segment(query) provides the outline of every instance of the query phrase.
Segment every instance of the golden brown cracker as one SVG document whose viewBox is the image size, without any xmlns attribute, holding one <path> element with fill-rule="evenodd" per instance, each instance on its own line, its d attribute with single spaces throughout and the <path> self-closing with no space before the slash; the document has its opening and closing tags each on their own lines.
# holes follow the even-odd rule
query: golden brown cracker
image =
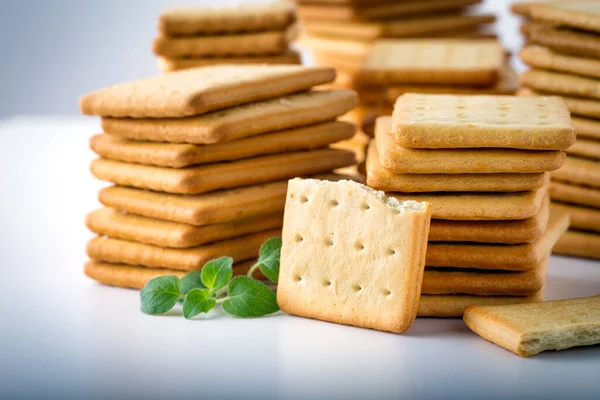
<svg viewBox="0 0 600 400">
<path fill-rule="evenodd" d="M 587 207 L 583 207 L 565 203 L 553 202 L 552 205 L 552 209 L 558 210 L 569 214 L 571 222 L 570 228 L 577 230 L 593 231 L 600 233 L 600 209 L 598 209 Z"/>
<path fill-rule="evenodd" d="M 535 45 L 529 45 L 521 50 L 520 55 L 521 60 L 532 67 L 542 69 L 551 70 L 596 78 L 600 78 L 600 60 L 598 60 L 562 54 L 546 47 Z"/>
<path fill-rule="evenodd" d="M 596 99 L 600 99 L 600 81 L 584 77 L 569 74 L 536 69 L 523 72 L 519 77 L 521 84 L 539 91 L 554 93 L 555 94 Z"/>
<path fill-rule="evenodd" d="M 301 58 L 299 53 L 295 50 L 289 49 L 279 54 L 264 56 L 249 56 L 242 57 L 238 56 L 222 57 L 171 58 L 163 57 L 158 57 L 157 62 L 160 71 L 169 72 L 190 68 L 221 64 L 301 64 Z"/>
<path fill-rule="evenodd" d="M 553 253 L 557 254 L 588 258 L 595 259 L 600 259 L 600 234 L 593 232 L 587 232 L 576 230 L 568 230 L 561 238 L 553 249 Z"/>
<path fill-rule="evenodd" d="M 420 299 L 419 306 L 418 317 L 440 317 L 445 318 L 458 317 L 462 317 L 465 308 L 474 305 L 480 306 L 487 305 L 500 305 L 515 304 L 539 302 L 543 300 L 543 291 L 530 296 L 481 296 L 460 294 L 442 295 L 422 295 Z"/>
<path fill-rule="evenodd" d="M 600 208 L 600 190 L 589 187 L 576 185 L 564 182 L 555 181 L 553 180 L 550 186 L 550 194 L 552 199 L 572 204 L 576 204 L 598 208 Z"/>
<path fill-rule="evenodd" d="M 593 188 L 600 189 L 600 162 L 595 160 L 591 160 L 569 156 L 561 168 L 551 173 L 552 179 L 577 185 L 589 186 Z"/>
</svg>

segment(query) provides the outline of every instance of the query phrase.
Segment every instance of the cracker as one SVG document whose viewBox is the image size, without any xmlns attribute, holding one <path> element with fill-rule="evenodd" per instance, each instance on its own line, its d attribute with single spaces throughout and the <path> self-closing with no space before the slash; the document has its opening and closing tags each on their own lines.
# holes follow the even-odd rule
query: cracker
<svg viewBox="0 0 600 400">
<path fill-rule="evenodd" d="M 92 137 L 90 141 L 90 147 L 98 154 L 104 158 L 132 163 L 179 168 L 194 165 L 225 161 L 231 161 L 261 155 L 284 152 L 313 149 L 351 138 L 355 131 L 355 126 L 349 123 L 335 121 L 245 138 L 238 140 L 208 145 L 181 144 L 133 141 L 104 134 L 99 134 Z"/>
<path fill-rule="evenodd" d="M 600 233 L 600 209 L 597 209 L 586 207 L 577 206 L 565 203 L 553 202 L 552 205 L 552 209 L 558 210 L 569 214 L 571 222 L 570 227 L 577 230 L 594 231 Z"/>
<path fill-rule="evenodd" d="M 350 64 L 355 70 L 357 65 L 361 64 L 364 58 L 368 55 L 372 44 L 364 42 L 345 39 L 333 39 L 325 37 L 310 35 L 303 35 L 300 39 L 299 43 L 317 53 L 322 53 L 330 55 L 333 59 L 340 58 L 339 62 L 344 62 L 344 65 Z M 346 56 L 346 60 L 340 59 Z"/>
<path fill-rule="evenodd" d="M 600 33 L 600 6 L 597 2 L 583 1 L 577 2 L 568 2 L 564 3 L 558 2 L 552 2 L 545 4 L 534 4 L 531 9 L 531 15 L 534 19 L 544 21 L 562 26 L 566 26 L 578 29 L 596 32 Z"/>
<path fill-rule="evenodd" d="M 500 305 L 528 303 L 533 303 L 543 301 L 543 291 L 530 296 L 481 296 L 460 294 L 446 295 L 421 295 L 419 304 L 418 317 L 462 317 L 465 308 L 469 306 Z"/>
<path fill-rule="evenodd" d="M 600 101 L 565 96 L 561 96 L 564 100 L 571 113 L 580 116 L 594 118 L 600 118 Z M 575 128 L 578 135 L 585 131 L 591 131 L 584 136 L 600 138 L 600 123 L 597 121 L 581 118 L 572 117 L 572 123 Z M 549 94 L 523 87 L 517 93 L 518 96 L 536 96 L 549 95 Z"/>
<path fill-rule="evenodd" d="M 464 315 L 464 321 L 471 330 L 485 339 L 523 357 L 531 356 L 547 350 L 561 350 L 577 346 L 600 344 L 600 295 L 582 298 L 541 302 L 533 304 L 525 304 L 501 306 L 478 306 L 466 307 Z"/>
<path fill-rule="evenodd" d="M 588 158 L 595 160 L 600 161 L 600 141 L 596 140 L 588 140 L 582 137 L 578 137 L 577 142 L 566 151 L 569 155 L 581 157 Z"/>
<path fill-rule="evenodd" d="M 296 10 L 294 4 L 284 1 L 271 1 L 260 3 L 241 3 L 236 5 L 203 7 L 184 7 L 169 9 L 160 14 L 158 27 L 159 31 L 165 35 L 171 36 L 192 35 L 202 35 L 214 33 L 226 33 L 283 29 L 293 23 L 296 19 Z"/>
<path fill-rule="evenodd" d="M 342 168 L 356 164 L 354 152 L 335 149 L 324 148 L 315 150 L 285 153 L 252 158 L 236 161 L 210 164 L 199 166 L 176 169 L 125 163 L 118 161 L 103 159 L 94 160 L 91 165 L 91 173 L 99 179 L 122 185 L 171 193 L 190 194 L 197 194 L 215 190 L 232 188 L 257 184 L 305 175 L 327 172 L 337 168 Z"/>
<path fill-rule="evenodd" d="M 157 62 L 158 66 L 161 71 L 168 72 L 184 69 L 219 64 L 301 64 L 301 58 L 299 53 L 295 50 L 288 49 L 280 54 L 265 56 L 237 57 L 211 57 L 189 58 L 176 58 L 158 57 Z"/>
<path fill-rule="evenodd" d="M 578 185 L 589 186 L 593 188 L 600 189 L 600 162 L 594 160 L 590 160 L 569 156 L 562 167 L 552 173 L 552 179 Z"/>
<path fill-rule="evenodd" d="M 282 230 L 270 230 L 195 247 L 182 249 L 172 248 L 164 248 L 151 245 L 111 238 L 97 237 L 92 239 L 88 242 L 86 251 L 89 257 L 94 260 L 150 267 L 189 271 L 201 269 L 205 263 L 212 259 L 226 255 L 231 257 L 237 262 L 252 259 L 258 255 L 258 251 L 263 242 L 272 237 L 280 236 Z"/>
<path fill-rule="evenodd" d="M 383 116 L 376 119 L 375 134 L 380 163 L 386 169 L 393 172 L 407 174 L 476 174 L 499 173 L 532 173 L 555 170 L 561 167 L 565 159 L 565 153 L 561 151 L 541 151 L 506 149 L 488 149 L 484 148 L 474 151 L 470 149 L 411 149 L 402 147 L 394 143 L 390 134 L 393 119 L 389 116 Z"/>
<path fill-rule="evenodd" d="M 553 253 L 556 254 L 566 255 L 596 259 L 600 259 L 600 234 L 592 232 L 586 232 L 575 230 L 568 230 L 561 238 L 553 249 Z"/>
<path fill-rule="evenodd" d="M 593 188 L 575 185 L 567 183 L 555 181 L 552 181 L 550 187 L 550 195 L 552 199 L 568 203 L 600 208 L 600 190 Z"/>
<path fill-rule="evenodd" d="M 281 211 L 262 216 L 225 223 L 197 226 L 148 218 L 131 214 L 126 214 L 110 208 L 101 208 L 87 215 L 86 222 L 88 229 L 99 235 L 162 247 L 179 248 L 189 248 L 226 239 L 230 239 L 252 233 L 260 232 L 277 228 L 281 228 L 283 221 L 283 215 Z"/>
<path fill-rule="evenodd" d="M 600 139 L 600 121 L 591 119 L 583 118 L 572 117 L 572 123 L 577 133 L 578 137 L 582 137 L 594 139 Z M 596 115 L 600 117 L 600 114 Z M 567 102 L 569 101 L 565 99 Z M 576 142 L 574 145 L 578 143 Z"/>
<path fill-rule="evenodd" d="M 291 314 L 333 322 L 400 333 L 408 329 L 416 316 L 429 228 L 430 206 L 425 203 L 392 201 L 382 193 L 352 182 L 325 183 L 313 180 L 291 180 L 289 186 L 284 221 L 283 241 L 277 299 L 282 310 Z M 371 232 L 379 232 L 375 239 Z"/>
<path fill-rule="evenodd" d="M 484 270 L 526 271 L 536 267 L 551 250 L 560 237 L 569 227 L 569 215 L 558 211 L 552 211 L 546 230 L 542 236 L 534 242 L 524 244 L 506 245 L 475 243 L 429 243 L 427 251 L 426 263 L 427 267 L 441 267 L 472 268 Z"/>
<path fill-rule="evenodd" d="M 157 55 L 173 58 L 190 57 L 212 57 L 272 55 L 281 53 L 288 49 L 289 43 L 298 36 L 298 27 L 294 25 L 283 31 L 273 31 L 242 33 L 226 35 L 206 36 L 172 37 L 160 36 L 154 39 L 153 46 L 153 52 Z"/>
<path fill-rule="evenodd" d="M 346 90 L 335 90 L 333 91 L 312 91 L 235 107 L 195 117 L 162 119 L 102 118 L 102 127 L 105 132 L 115 136 L 136 140 L 181 143 L 208 144 L 233 140 L 279 130 L 287 129 L 332 120 L 353 108 L 357 103 L 357 96 L 355 92 Z"/>
<path fill-rule="evenodd" d="M 562 94 L 587 98 L 600 99 L 600 82 L 597 80 L 568 74 L 535 69 L 532 69 L 521 74 L 520 79 L 521 84 L 539 91 L 549 92 L 560 95 Z"/>
<path fill-rule="evenodd" d="M 404 147 L 415 148 L 472 148 L 489 147 L 512 148 L 532 150 L 559 150 L 566 149 L 575 142 L 576 134 L 571 124 L 569 112 L 563 100 L 558 97 L 533 97 L 458 95 L 440 95 L 406 94 L 398 98 L 394 108 L 392 133 L 394 142 Z"/>
<path fill-rule="evenodd" d="M 381 166 L 377 147 L 374 140 L 369 145 L 366 164 L 367 174 L 367 184 L 374 189 L 386 191 L 409 192 L 515 192 L 533 190 L 544 186 L 547 179 L 544 173 L 533 173 L 529 174 L 521 173 L 501 173 L 489 174 L 485 173 L 453 174 L 435 174 L 431 173 L 425 174 L 405 174 L 393 172 Z"/>
<path fill-rule="evenodd" d="M 551 70 L 596 78 L 600 78 L 600 60 L 596 60 L 587 58 L 561 54 L 545 47 L 534 45 L 529 45 L 522 49 L 520 53 L 520 57 L 523 62 L 535 68 Z"/>
<path fill-rule="evenodd" d="M 492 85 L 498 80 L 499 72 L 504 66 L 504 56 L 502 48 L 499 42 L 495 40 L 485 40 L 471 41 L 464 39 L 384 39 L 374 43 L 371 51 L 363 66 L 360 77 L 362 81 L 374 84 L 405 83 L 420 84 L 488 85 Z"/>
<path fill-rule="evenodd" d="M 600 45 L 597 34 L 587 33 L 581 32 L 559 27 L 549 26 L 540 26 L 530 31 L 528 38 L 532 43 L 548 47 L 557 51 L 563 53 L 587 57 L 600 58 Z"/>
<path fill-rule="evenodd" d="M 483 296 L 489 295 L 498 296 L 530 296 L 542 290 L 546 276 L 550 256 L 549 252 L 534 268 L 526 271 L 518 272 L 494 271 L 471 271 L 457 270 L 425 269 L 422 288 L 422 294 L 442 295 L 451 294 L 467 294 Z"/>
<path fill-rule="evenodd" d="M 540 210 L 533 217 L 521 220 L 495 221 L 458 221 L 435 219 L 431 221 L 429 237 L 429 242 L 471 242 L 494 243 L 515 244 L 532 242 L 539 239 L 546 230 L 548 224 L 550 212 L 550 202 L 547 196 Z"/>
<path fill-rule="evenodd" d="M 335 77 L 335 71 L 331 68 L 282 65 L 219 65 L 184 70 L 115 85 L 87 94 L 80 99 L 80 107 L 83 114 L 117 117 L 153 118 L 182 117 L 196 115 L 223 108 L 276 97 L 308 89 L 313 86 L 333 81 Z"/>
</svg>

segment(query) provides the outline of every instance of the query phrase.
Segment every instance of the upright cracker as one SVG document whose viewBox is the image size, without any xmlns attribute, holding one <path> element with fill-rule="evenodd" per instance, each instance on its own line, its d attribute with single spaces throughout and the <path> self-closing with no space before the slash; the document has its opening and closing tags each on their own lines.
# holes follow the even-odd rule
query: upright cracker
<svg viewBox="0 0 600 400">
<path fill-rule="evenodd" d="M 600 208 L 600 190 L 593 188 L 565 183 L 557 181 L 552 181 L 550 187 L 550 194 L 552 199 L 568 203 Z"/>
<path fill-rule="evenodd" d="M 284 219 L 283 243 L 277 301 L 282 310 L 291 314 L 333 322 L 401 333 L 411 325 L 417 312 L 429 224 L 430 208 L 427 203 L 398 202 L 364 186 L 346 181 L 335 183 L 299 179 L 290 181 Z"/>
<path fill-rule="evenodd" d="M 528 38 L 532 43 L 548 47 L 557 51 L 563 53 L 587 57 L 600 58 L 600 44 L 597 39 L 597 34 L 589 33 L 584 33 L 580 31 L 575 31 L 570 29 L 552 26 L 539 26 L 529 33 Z"/>
<path fill-rule="evenodd" d="M 591 99 L 587 99 L 565 96 L 561 96 L 565 102 L 569 111 L 573 114 L 585 117 L 596 118 L 600 118 L 600 101 L 596 101 Z M 600 124 L 596 121 L 585 118 L 580 118 L 572 117 L 572 123 L 579 135 L 586 131 L 590 131 L 590 133 L 586 132 L 585 136 L 600 138 Z M 552 95 L 539 91 L 535 91 L 530 88 L 522 87 L 517 93 L 518 96 L 535 96 Z"/>
<path fill-rule="evenodd" d="M 553 2 L 538 4 L 534 4 L 531 8 L 531 16 L 535 19 L 563 26 L 600 33 L 600 4 L 592 1 L 576 1 L 564 3 L 558 2 Z"/>
<path fill-rule="evenodd" d="M 587 207 L 583 207 L 557 202 L 552 202 L 552 209 L 567 213 L 570 217 L 570 228 L 588 231 L 594 231 L 600 234 L 600 209 L 596 209 Z"/>
<path fill-rule="evenodd" d="M 600 234 L 592 232 L 586 232 L 575 230 L 568 230 L 561 238 L 553 249 L 553 253 L 556 254 L 567 255 L 581 257 L 596 259 L 600 259 Z"/>
<path fill-rule="evenodd" d="M 557 71 L 592 77 L 593 78 L 600 78 L 600 60 L 596 60 L 587 58 L 567 55 L 556 52 L 546 47 L 534 45 L 529 45 L 521 50 L 520 55 L 521 60 L 532 67 L 537 68 Z"/>
<path fill-rule="evenodd" d="M 208 145 L 179 144 L 133 141 L 104 134 L 99 134 L 92 137 L 90 141 L 90 147 L 98 154 L 104 158 L 132 163 L 179 168 L 194 165 L 225 161 L 231 161 L 256 156 L 284 152 L 313 149 L 326 146 L 332 143 L 351 138 L 355 132 L 355 126 L 349 123 L 334 121 L 295 129 L 279 131 L 268 134 L 255 136 L 232 141 Z"/>
<path fill-rule="evenodd" d="M 533 69 L 525 72 L 521 74 L 520 79 L 521 84 L 525 85 L 534 89 L 546 92 L 569 95 L 579 97 L 583 97 L 596 99 L 600 99 L 600 81 L 593 79 L 563 73 L 553 72 L 543 70 Z"/>
<path fill-rule="evenodd" d="M 575 142 L 576 135 L 571 123 L 569 112 L 563 100 L 558 97 L 533 97 L 454 95 L 430 95 L 406 94 L 398 98 L 394 108 L 392 133 L 394 142 L 404 147 L 415 148 L 470 148 L 491 147 L 512 148 L 532 150 L 559 150 L 566 149 Z"/>
<path fill-rule="evenodd" d="M 437 39 L 433 40 L 425 39 L 388 39 L 375 42 L 361 72 L 361 81 L 375 84 L 404 83 L 420 84 L 439 84 L 490 85 L 495 83 L 504 64 L 504 56 L 502 48 L 499 42 L 495 40 L 485 40 L 471 41 L 460 39 Z"/>
<path fill-rule="evenodd" d="M 80 99 L 80 107 L 83 114 L 117 117 L 155 118 L 182 117 L 201 114 L 207 112 L 250 102 L 267 99 L 311 88 L 313 86 L 329 82 L 335 80 L 335 72 L 332 68 L 279 65 L 218 65 L 173 72 L 112 86 L 87 94 Z"/>
<path fill-rule="evenodd" d="M 295 50 L 288 49 L 280 54 L 264 56 L 234 57 L 210 57 L 188 58 L 176 58 L 158 57 L 157 62 L 158 66 L 161 71 L 168 72 L 184 69 L 211 65 L 224 64 L 301 64 L 301 58 L 299 53 Z"/>
<path fill-rule="evenodd" d="M 189 118 L 153 119 L 149 118 L 143 119 L 103 118 L 102 127 L 105 132 L 115 136 L 137 140 L 179 143 L 208 144 L 233 140 L 279 130 L 297 127 L 332 120 L 350 110 L 357 105 L 357 96 L 354 91 L 344 90 L 332 90 L 330 91 L 311 91 L 244 105 Z"/>
<path fill-rule="evenodd" d="M 560 181 L 567 182 L 578 185 L 590 186 L 593 188 L 600 189 L 600 162 L 594 160 L 590 160 L 569 156 L 566 160 L 562 168 L 552 172 L 552 179 Z"/>
<path fill-rule="evenodd" d="M 254 31 L 274 30 L 286 28 L 296 20 L 296 10 L 293 3 L 284 1 L 269 1 L 271 2 L 237 4 L 232 6 L 206 7 L 187 7 L 175 8 L 164 11 L 160 16 L 158 25 L 159 31 L 168 36 L 176 36 Z"/>
<path fill-rule="evenodd" d="M 485 339 L 519 355 L 523 357 L 531 356 L 547 350 L 561 350 L 577 346 L 600 344 L 600 296 L 582 298 L 542 302 L 541 303 L 500 306 L 475 306 L 467 307 L 464 314 L 464 321 L 471 330 Z"/>
<path fill-rule="evenodd" d="M 422 295 L 420 299 L 419 306 L 418 317 L 462 317 L 465 308 L 469 306 L 506 305 L 510 304 L 533 303 L 538 302 L 543 300 L 543 291 L 540 291 L 533 295 L 524 297 L 518 296 L 480 296 L 459 294 L 457 295 Z"/>
</svg>

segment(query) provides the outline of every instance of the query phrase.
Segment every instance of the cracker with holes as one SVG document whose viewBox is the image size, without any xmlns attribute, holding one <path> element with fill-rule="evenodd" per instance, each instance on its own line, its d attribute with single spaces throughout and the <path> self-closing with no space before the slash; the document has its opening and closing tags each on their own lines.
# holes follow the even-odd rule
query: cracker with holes
<svg viewBox="0 0 600 400">
<path fill-rule="evenodd" d="M 421 287 L 431 212 L 429 203 L 410 201 L 397 201 L 365 186 L 350 181 L 328 182 L 313 180 L 294 179 L 289 182 L 284 221 L 280 276 L 277 295 L 280 308 L 290 314 L 343 324 L 399 333 L 406 331 L 416 316 Z"/>
</svg>

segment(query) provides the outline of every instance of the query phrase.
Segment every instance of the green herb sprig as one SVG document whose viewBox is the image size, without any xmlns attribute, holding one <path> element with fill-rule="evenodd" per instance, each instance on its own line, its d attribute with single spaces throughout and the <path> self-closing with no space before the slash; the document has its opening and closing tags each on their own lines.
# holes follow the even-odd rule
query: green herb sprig
<svg viewBox="0 0 600 400">
<path fill-rule="evenodd" d="M 201 270 L 188 273 L 181 279 L 174 275 L 161 276 L 148 281 L 140 293 L 141 303 L 141 311 L 148 314 L 156 315 L 165 313 L 172 309 L 177 303 L 183 303 L 182 310 L 185 318 L 190 319 L 202 313 L 206 313 L 214 308 L 217 304 L 221 304 L 224 311 L 233 316 L 243 318 L 251 318 L 264 316 L 275 312 L 279 310 L 276 299 L 276 293 L 264 283 L 251 277 L 258 268 L 271 282 L 277 282 L 279 274 L 281 242 L 281 238 L 271 238 L 261 246 L 257 263 L 251 267 L 246 276 L 239 276 L 232 279 L 233 273 L 233 259 L 229 257 L 222 257 L 208 261 Z"/>
</svg>

